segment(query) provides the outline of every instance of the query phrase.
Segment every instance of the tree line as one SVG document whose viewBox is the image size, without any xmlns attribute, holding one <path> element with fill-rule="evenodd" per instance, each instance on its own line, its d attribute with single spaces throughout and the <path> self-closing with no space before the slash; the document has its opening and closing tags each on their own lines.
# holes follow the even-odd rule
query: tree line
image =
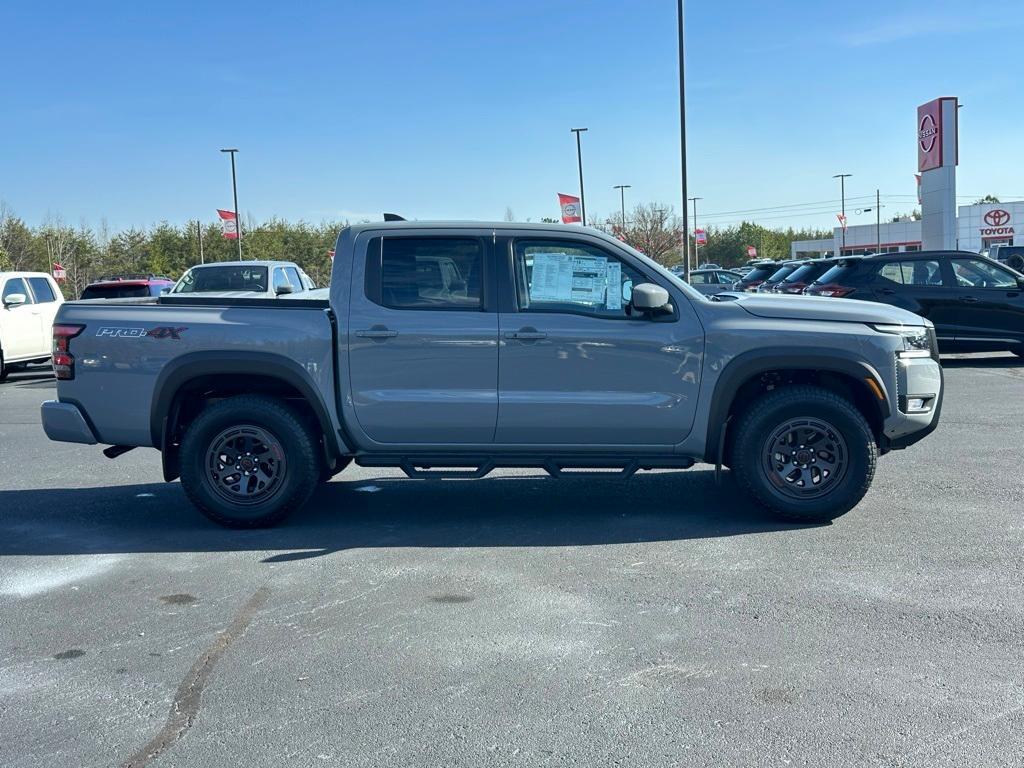
<svg viewBox="0 0 1024 768">
<path fill-rule="evenodd" d="M 9 270 L 50 272 L 56 262 L 65 268 L 67 277 L 62 287 L 67 298 L 78 297 L 86 285 L 104 277 L 129 274 L 166 275 L 174 280 L 195 263 L 237 260 L 237 242 L 223 238 L 219 224 L 194 221 L 179 226 L 164 221 L 149 228 L 131 228 L 113 233 L 104 222 L 95 228 L 83 223 L 75 227 L 54 216 L 38 226 L 29 226 L 6 206 L 0 205 L 0 271 Z M 339 231 L 349 222 L 287 222 L 276 218 L 262 223 L 251 221 L 243 225 L 243 257 L 247 259 L 277 259 L 297 262 L 320 286 L 329 284 L 331 265 L 330 253 Z M 747 261 L 746 245 L 756 246 L 759 258 L 788 259 L 791 241 L 832 237 L 829 230 L 770 229 L 748 221 L 737 226 L 706 228 L 708 244 L 699 248 L 699 262 L 713 262 L 725 267 L 741 265 Z M 623 226 L 621 214 L 590 222 L 669 267 L 680 262 L 682 222 L 670 206 L 647 202 L 628 212 Z M 695 244 L 690 236 L 691 253 Z"/>
</svg>

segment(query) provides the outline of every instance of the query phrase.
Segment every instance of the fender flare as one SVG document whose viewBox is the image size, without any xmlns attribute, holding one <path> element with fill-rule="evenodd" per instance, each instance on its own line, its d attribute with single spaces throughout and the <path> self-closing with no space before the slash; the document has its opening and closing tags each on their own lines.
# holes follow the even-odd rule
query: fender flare
<svg viewBox="0 0 1024 768">
<path fill-rule="evenodd" d="M 166 426 L 171 416 L 171 407 L 180 388 L 190 380 L 207 375 L 252 375 L 278 379 L 297 390 L 310 406 L 322 430 L 328 451 L 336 458 L 349 452 L 346 446 L 341 445 L 323 400 L 306 370 L 293 360 L 276 354 L 255 352 L 204 351 L 185 354 L 171 361 L 161 370 L 154 388 L 150 417 L 150 432 L 154 446 L 166 447 Z"/>
<path fill-rule="evenodd" d="M 791 370 L 822 371 L 846 375 L 858 381 L 873 380 L 885 397 L 884 401 L 871 397 L 878 410 L 878 415 L 882 423 L 890 416 L 890 397 L 883 379 L 872 365 L 855 354 L 841 350 L 825 348 L 805 348 L 795 351 L 790 347 L 765 347 L 742 353 L 731 360 L 725 367 L 716 381 L 710 404 L 706 450 L 710 455 L 705 458 L 711 463 L 720 463 L 723 457 L 719 455 L 721 446 L 725 445 L 725 428 L 732 404 L 741 386 L 752 378 L 766 372 Z"/>
</svg>

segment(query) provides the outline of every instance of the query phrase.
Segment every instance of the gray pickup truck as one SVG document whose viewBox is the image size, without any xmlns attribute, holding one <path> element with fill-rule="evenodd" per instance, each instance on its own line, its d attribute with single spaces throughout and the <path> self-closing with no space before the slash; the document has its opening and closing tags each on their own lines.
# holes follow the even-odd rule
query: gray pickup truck
<svg viewBox="0 0 1024 768">
<path fill-rule="evenodd" d="M 42 404 L 42 424 L 51 440 L 107 445 L 110 458 L 136 446 L 157 447 L 167 481 L 180 477 L 186 494 L 205 515 L 226 526 L 249 527 L 273 524 L 304 503 L 317 485 L 349 465 L 401 468 L 410 478 L 481 477 L 498 467 L 533 467 L 557 477 L 568 469 L 618 470 L 624 478 L 639 470 L 691 467 L 696 461 L 729 468 L 751 497 L 785 518 L 808 522 L 832 519 L 854 507 L 870 487 L 878 455 L 913 444 L 937 427 L 944 386 L 932 325 L 916 315 L 883 304 L 821 298 L 747 295 L 706 298 L 637 251 L 593 229 L 555 225 L 397 222 L 347 227 L 338 236 L 329 299 L 305 300 L 163 298 L 65 303 L 53 330 L 58 399 Z"/>
</svg>

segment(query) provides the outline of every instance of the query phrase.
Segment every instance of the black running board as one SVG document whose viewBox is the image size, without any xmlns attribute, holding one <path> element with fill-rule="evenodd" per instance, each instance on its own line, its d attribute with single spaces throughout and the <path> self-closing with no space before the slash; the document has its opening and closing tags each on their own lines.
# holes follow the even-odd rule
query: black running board
<svg viewBox="0 0 1024 768">
<path fill-rule="evenodd" d="M 579 456 L 541 457 L 516 456 L 393 455 L 374 454 L 356 456 L 355 461 L 359 466 L 400 468 L 410 479 L 480 479 L 500 468 L 531 468 L 542 469 L 553 478 L 571 477 L 578 475 L 595 475 L 628 478 L 640 470 L 665 469 L 685 469 L 693 466 L 695 460 L 691 457 L 607 457 L 583 455 Z"/>
</svg>

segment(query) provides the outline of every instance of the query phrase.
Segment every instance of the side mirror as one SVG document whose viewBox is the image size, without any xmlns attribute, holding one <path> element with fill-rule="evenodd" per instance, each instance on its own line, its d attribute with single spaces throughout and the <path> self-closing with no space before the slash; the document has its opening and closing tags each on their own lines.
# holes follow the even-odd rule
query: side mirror
<svg viewBox="0 0 1024 768">
<path fill-rule="evenodd" d="M 650 315 L 658 313 L 669 313 L 673 311 L 668 291 L 662 287 L 651 283 L 641 283 L 632 287 L 631 306 L 636 310 L 646 315 Z"/>
<path fill-rule="evenodd" d="M 171 293 L 172 287 L 173 286 L 166 286 L 162 288 L 161 289 L 160 294 L 165 295 Z"/>
<path fill-rule="evenodd" d="M 13 293 L 15 294 L 10 294 L 3 299 L 3 303 L 5 307 L 19 306 L 25 304 L 27 300 L 27 295 L 20 293 Z"/>
<path fill-rule="evenodd" d="M 1018 287 L 1023 290 L 1024 290 L 1024 277 L 1018 277 L 1016 278 L 1018 286 Z"/>
<path fill-rule="evenodd" d="M 275 295 L 279 295 L 292 294 L 294 291 L 292 284 L 283 284 L 275 287 Z"/>
</svg>

